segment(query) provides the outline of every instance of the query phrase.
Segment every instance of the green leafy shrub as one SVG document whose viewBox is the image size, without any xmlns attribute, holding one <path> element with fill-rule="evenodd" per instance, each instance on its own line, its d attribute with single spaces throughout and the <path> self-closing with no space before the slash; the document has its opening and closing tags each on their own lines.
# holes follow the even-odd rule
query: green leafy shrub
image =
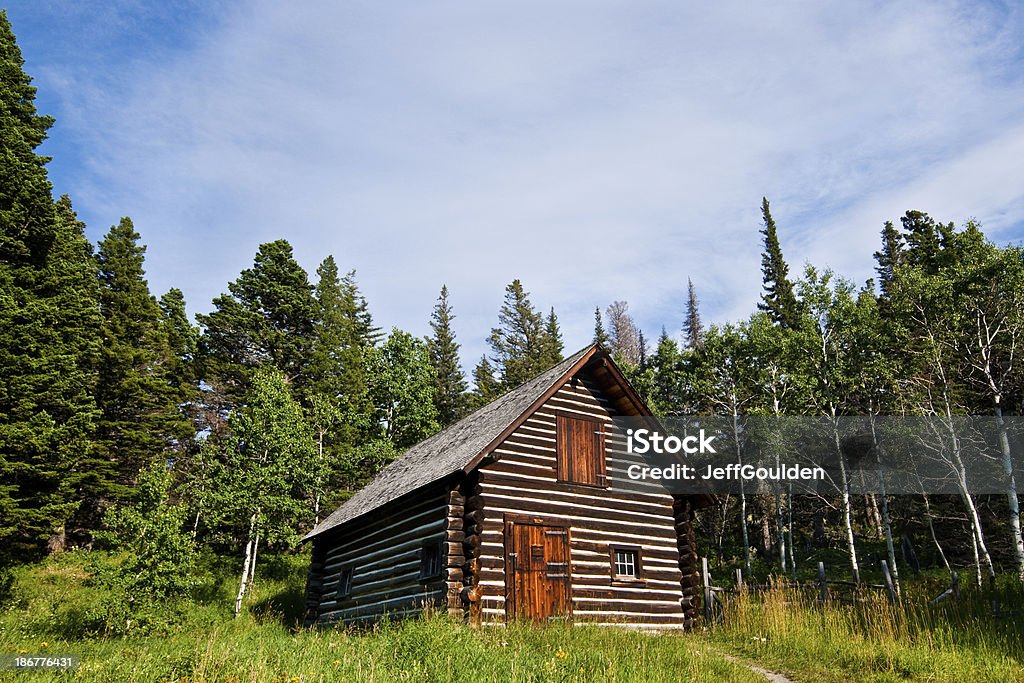
<svg viewBox="0 0 1024 683">
<path fill-rule="evenodd" d="M 106 592 L 101 617 L 106 633 L 123 634 L 132 631 L 146 631 L 168 626 L 179 620 L 198 582 L 195 572 L 196 562 L 196 545 L 191 535 L 183 530 L 186 512 L 184 507 L 173 503 L 169 496 L 171 477 L 166 467 L 158 464 L 141 473 L 136 501 L 132 505 L 116 507 L 109 511 L 105 518 L 107 529 L 99 538 L 118 553 L 114 562 L 93 563 L 94 582 Z"/>
</svg>

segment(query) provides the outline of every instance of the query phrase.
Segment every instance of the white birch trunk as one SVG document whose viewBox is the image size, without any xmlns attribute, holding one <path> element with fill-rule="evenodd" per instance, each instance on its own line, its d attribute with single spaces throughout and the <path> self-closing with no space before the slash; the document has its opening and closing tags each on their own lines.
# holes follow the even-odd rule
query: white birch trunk
<svg viewBox="0 0 1024 683">
<path fill-rule="evenodd" d="M 1019 500 L 1014 471 L 1014 464 L 1006 427 L 1001 408 L 997 403 L 995 412 L 998 425 L 1002 464 L 1007 483 L 1008 519 L 1012 543 L 1015 550 L 1018 576 L 1019 580 L 1024 582 L 1024 539 L 1022 535 Z"/>
<path fill-rule="evenodd" d="M 253 544 L 252 557 L 249 568 L 249 575 L 248 584 L 246 588 L 247 593 L 251 593 L 253 587 L 257 561 L 257 557 L 260 540 L 260 535 L 257 531 Z"/>
<path fill-rule="evenodd" d="M 254 513 L 251 518 L 248 539 L 245 548 L 245 553 L 239 588 L 236 598 L 234 610 L 234 616 L 237 618 L 240 614 L 249 576 L 249 570 L 252 557 L 253 543 L 253 536 L 256 520 L 256 514 Z"/>
<path fill-rule="evenodd" d="M 849 554 L 854 583 L 860 584 L 860 574 L 854 534 L 852 524 L 852 512 L 850 492 L 848 477 L 845 461 L 841 446 L 838 428 L 836 421 L 836 414 L 834 406 L 831 411 L 833 438 L 839 464 L 843 519 L 844 528 L 846 533 Z"/>
<path fill-rule="evenodd" d="M 951 571 L 950 565 L 936 534 L 934 524 L 934 516 L 931 511 L 930 502 L 927 493 L 922 493 L 923 499 L 930 532 L 933 541 L 939 553 L 947 572 Z"/>
<path fill-rule="evenodd" d="M 882 528 L 885 540 L 890 570 L 897 597 L 901 597 L 898 569 L 895 553 L 886 487 L 885 470 L 875 428 L 875 416 L 872 412 L 870 419 L 873 446 L 876 457 L 877 467 L 881 492 L 881 514 Z"/>
</svg>

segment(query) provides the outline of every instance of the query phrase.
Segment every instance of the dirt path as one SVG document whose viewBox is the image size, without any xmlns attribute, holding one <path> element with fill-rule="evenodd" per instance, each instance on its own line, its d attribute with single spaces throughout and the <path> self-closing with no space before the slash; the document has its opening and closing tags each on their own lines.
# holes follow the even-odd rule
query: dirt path
<svg viewBox="0 0 1024 683">
<path fill-rule="evenodd" d="M 744 667 L 762 676 L 771 683 L 795 683 L 783 674 L 773 672 L 763 668 L 730 654 L 715 649 L 724 658 L 734 663 Z"/>
</svg>

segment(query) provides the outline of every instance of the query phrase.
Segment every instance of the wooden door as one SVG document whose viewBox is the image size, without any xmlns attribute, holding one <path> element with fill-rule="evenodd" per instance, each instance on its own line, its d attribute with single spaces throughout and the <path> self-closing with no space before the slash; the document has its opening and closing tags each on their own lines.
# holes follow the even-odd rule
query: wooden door
<svg viewBox="0 0 1024 683">
<path fill-rule="evenodd" d="M 571 614 L 569 548 L 568 528 L 561 526 L 554 526 L 537 523 L 507 522 L 505 531 L 506 555 L 506 614 L 508 619 L 526 619 L 537 622 Z"/>
</svg>

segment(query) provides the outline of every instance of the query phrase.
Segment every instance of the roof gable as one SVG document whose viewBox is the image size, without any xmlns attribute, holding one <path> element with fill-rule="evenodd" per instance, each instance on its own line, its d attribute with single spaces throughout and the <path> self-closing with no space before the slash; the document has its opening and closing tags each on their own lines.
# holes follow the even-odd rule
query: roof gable
<svg viewBox="0 0 1024 683">
<path fill-rule="evenodd" d="M 312 538 L 374 510 L 420 488 L 461 471 L 469 472 L 499 443 L 525 420 L 571 377 L 592 362 L 600 363 L 601 373 L 619 386 L 633 414 L 650 414 L 647 408 L 624 379 L 606 353 L 598 345 L 590 345 L 445 429 L 413 446 L 382 470 L 377 477 L 359 491 L 309 533 L 304 540 Z"/>
</svg>

